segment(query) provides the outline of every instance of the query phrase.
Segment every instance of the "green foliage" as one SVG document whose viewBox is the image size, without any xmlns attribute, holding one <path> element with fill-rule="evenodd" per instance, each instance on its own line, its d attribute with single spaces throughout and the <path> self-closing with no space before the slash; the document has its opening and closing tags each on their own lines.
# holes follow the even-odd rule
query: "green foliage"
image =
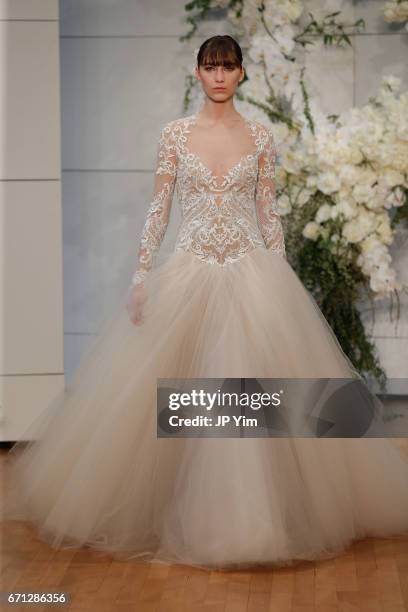
<svg viewBox="0 0 408 612">
<path fill-rule="evenodd" d="M 301 74 L 300 83 L 302 94 L 304 105 L 304 111 L 306 119 L 310 129 L 313 134 L 315 133 L 314 124 L 310 109 L 309 100 L 309 95 L 308 95 L 304 79 L 304 75 L 305 67 L 302 67 Z"/>
<path fill-rule="evenodd" d="M 193 0 L 187 3 L 184 8 L 187 13 L 190 13 L 186 17 L 186 22 L 190 24 L 191 28 L 187 33 L 179 37 L 179 41 L 183 42 L 191 38 L 195 33 L 198 27 L 199 21 L 203 20 L 211 8 L 212 0 Z"/>
<path fill-rule="evenodd" d="M 336 246 L 331 237 L 335 235 L 341 236 L 341 230 L 344 220 L 342 215 L 325 223 L 326 235 L 314 240 L 304 237 L 302 232 L 306 224 L 315 217 L 317 210 L 324 204 L 333 204 L 330 197 L 318 191 L 305 205 L 299 206 L 295 201 L 291 201 L 292 211 L 283 218 L 286 248 L 288 260 L 306 288 L 312 295 L 337 338 L 342 349 L 362 376 L 373 376 L 383 389 L 387 377 L 380 364 L 374 343 L 368 337 L 357 304 L 363 295 L 372 298 L 367 279 L 356 262 L 360 252 L 358 246 L 354 245 L 345 246 L 340 240 Z"/>
<path fill-rule="evenodd" d="M 294 37 L 294 41 L 303 46 L 314 43 L 308 36 L 321 36 L 324 44 L 329 46 L 335 43 L 340 46 L 344 43 L 352 46 L 350 38 L 346 30 L 351 29 L 355 31 L 361 30 L 365 28 L 365 22 L 362 18 L 351 24 L 347 25 L 342 23 L 337 23 L 336 18 L 342 11 L 336 11 L 325 16 L 320 23 L 315 18 L 312 13 L 308 13 L 310 20 L 306 25 L 301 33 Z"/>
<path fill-rule="evenodd" d="M 374 343 L 367 337 L 366 331 L 356 304 L 361 295 L 361 287 L 366 285 L 366 280 L 361 271 L 354 262 L 354 257 L 349 259 L 338 257 L 331 249 L 330 241 L 320 238 L 316 241 L 302 239 L 295 253 L 291 254 L 295 269 L 304 285 L 312 294 L 343 350 L 356 368 L 362 375 L 369 374 L 375 377 L 383 389 L 386 378 L 385 371 L 381 368 Z"/>
<path fill-rule="evenodd" d="M 191 102 L 191 92 L 194 86 L 195 86 L 195 82 L 196 80 L 194 76 L 189 74 L 190 75 L 186 75 L 185 80 L 185 91 L 183 101 L 183 108 L 184 112 L 187 112 Z"/>
</svg>

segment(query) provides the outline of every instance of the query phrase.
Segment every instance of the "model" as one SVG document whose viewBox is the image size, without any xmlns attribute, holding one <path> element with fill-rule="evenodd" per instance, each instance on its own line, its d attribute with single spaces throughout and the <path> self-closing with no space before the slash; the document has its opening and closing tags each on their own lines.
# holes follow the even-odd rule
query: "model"
<svg viewBox="0 0 408 612">
<path fill-rule="evenodd" d="M 230 36 L 214 36 L 203 43 L 198 53 L 196 73 L 206 97 L 201 111 L 165 123 L 160 135 L 154 190 L 142 235 L 138 263 L 125 301 L 105 326 L 77 370 L 73 382 L 28 431 L 29 445 L 17 442 L 10 453 L 10 504 L 37 526 L 39 536 L 55 547 L 90 546 L 122 557 L 216 568 L 251 566 L 257 564 L 292 564 L 301 559 L 324 559 L 343 552 L 353 539 L 369 536 L 392 536 L 408 531 L 408 466 L 402 455 L 389 440 L 380 438 L 158 438 L 156 428 L 156 378 L 263 377 L 307 378 L 312 377 L 344 378 L 358 376 L 324 317 L 286 259 L 282 223 L 276 209 L 275 182 L 276 151 L 272 128 L 240 115 L 232 103 L 238 83 L 244 76 L 241 48 Z M 167 228 L 175 187 L 181 209 L 181 219 L 174 251 L 159 265 L 153 263 Z"/>
</svg>

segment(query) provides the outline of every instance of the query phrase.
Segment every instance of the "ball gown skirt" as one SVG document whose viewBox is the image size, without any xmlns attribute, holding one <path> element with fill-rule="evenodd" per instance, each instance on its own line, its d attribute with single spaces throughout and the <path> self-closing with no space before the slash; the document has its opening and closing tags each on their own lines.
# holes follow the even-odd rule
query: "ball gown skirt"
<svg viewBox="0 0 408 612">
<path fill-rule="evenodd" d="M 350 377 L 352 367 L 322 313 L 285 258 L 264 248 L 257 248 L 231 265 L 221 266 L 202 261 L 187 251 L 175 251 L 149 273 L 146 283 L 148 298 L 144 306 L 144 324 L 132 325 L 123 302 L 106 321 L 76 371 L 71 385 L 62 392 L 10 451 L 10 479 L 5 518 L 27 519 L 36 525 L 38 535 L 56 549 L 83 545 L 109 552 L 120 558 L 175 563 L 214 568 L 243 567 L 261 564 L 291 565 L 298 561 L 330 558 L 346 550 L 352 540 L 368 536 L 395 537 L 408 531 L 408 463 L 390 440 L 379 438 L 157 438 L 156 378 L 239 377 Z M 21 440 L 31 440 L 26 447 Z"/>
</svg>

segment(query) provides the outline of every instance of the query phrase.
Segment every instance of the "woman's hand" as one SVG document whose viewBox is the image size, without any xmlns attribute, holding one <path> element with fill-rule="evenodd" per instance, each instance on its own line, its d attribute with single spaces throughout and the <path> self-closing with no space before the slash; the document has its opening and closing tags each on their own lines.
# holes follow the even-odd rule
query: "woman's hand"
<svg viewBox="0 0 408 612">
<path fill-rule="evenodd" d="M 141 283 L 131 287 L 129 291 L 126 303 L 126 308 L 130 319 L 133 324 L 140 326 L 144 320 L 142 316 L 143 305 L 148 297 L 146 289 L 143 283 Z"/>
</svg>

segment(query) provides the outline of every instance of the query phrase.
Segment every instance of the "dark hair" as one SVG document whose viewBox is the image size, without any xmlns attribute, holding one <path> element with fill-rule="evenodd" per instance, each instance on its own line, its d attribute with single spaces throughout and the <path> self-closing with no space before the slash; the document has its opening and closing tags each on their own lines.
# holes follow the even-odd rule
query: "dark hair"
<svg viewBox="0 0 408 612">
<path fill-rule="evenodd" d="M 241 67 L 243 58 L 242 51 L 240 46 L 235 39 L 228 35 L 215 35 L 204 41 L 200 47 L 197 56 L 197 67 L 208 64 L 215 65 L 223 65 L 229 67 Z"/>
</svg>

